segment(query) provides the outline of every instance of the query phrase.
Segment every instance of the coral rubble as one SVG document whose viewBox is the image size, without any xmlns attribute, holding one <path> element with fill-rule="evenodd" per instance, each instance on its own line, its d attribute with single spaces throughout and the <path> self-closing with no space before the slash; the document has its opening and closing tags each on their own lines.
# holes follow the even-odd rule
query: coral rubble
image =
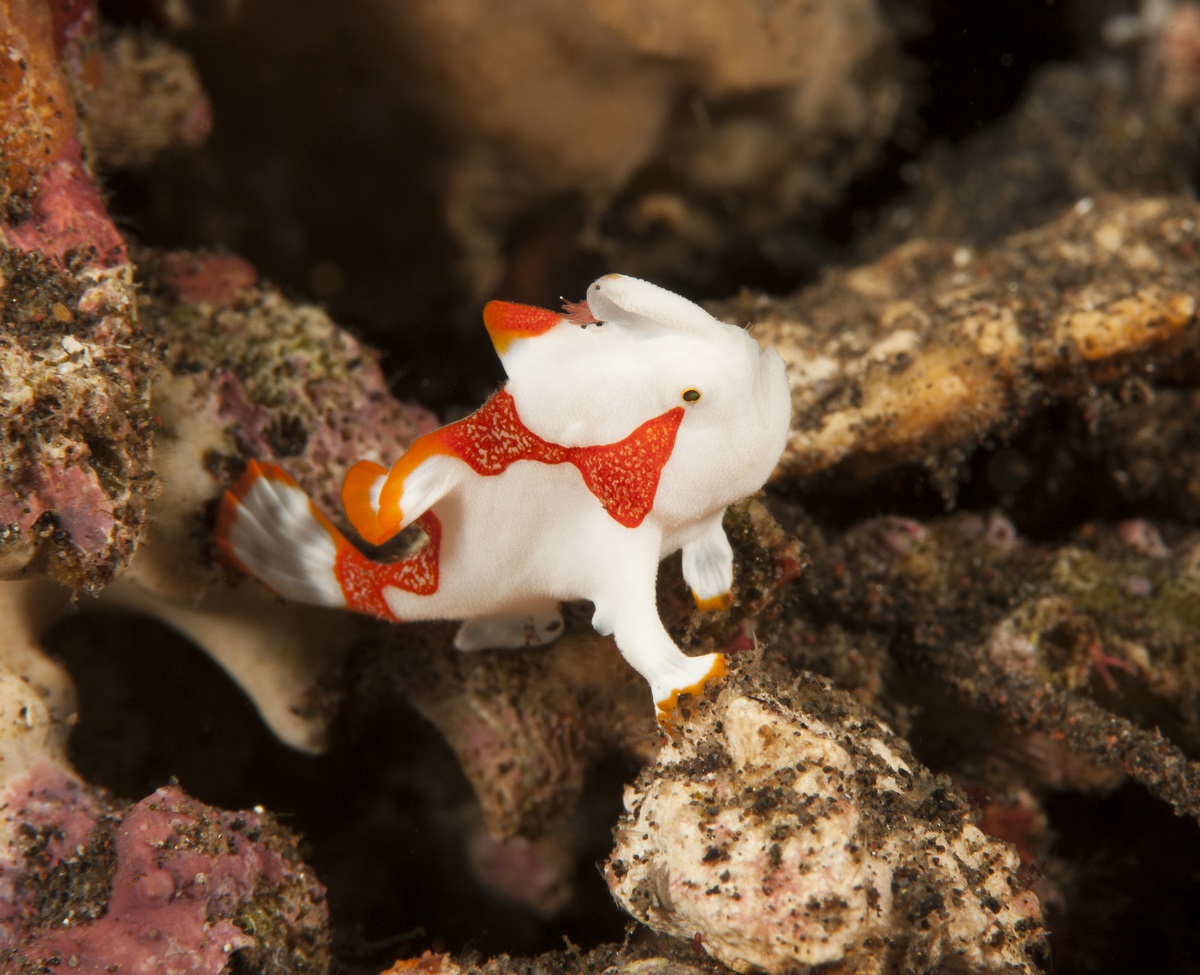
<svg viewBox="0 0 1200 975">
<path fill-rule="evenodd" d="M 43 3 L 17 2 L 0 7 L 0 33 L 5 49 L 0 99 L 0 287 L 5 306 L 0 355 L 0 578 L 14 578 L 33 567 L 73 588 L 95 590 L 116 577 L 128 562 L 144 527 L 146 502 L 153 480 L 148 460 L 152 440 L 147 375 L 150 348 L 136 327 L 131 270 L 123 240 L 110 219 L 85 160 L 77 128 L 76 87 L 86 87 L 86 69 L 97 24 L 91 4 L 67 5 L 57 11 Z"/>
<path fill-rule="evenodd" d="M 98 82 L 83 92 L 82 112 L 90 134 L 91 147 L 102 164 L 119 168 L 146 164 L 171 147 L 196 148 L 207 138 L 212 125 L 211 109 L 190 56 L 165 41 L 132 31 L 107 33 L 98 52 Z"/>
</svg>

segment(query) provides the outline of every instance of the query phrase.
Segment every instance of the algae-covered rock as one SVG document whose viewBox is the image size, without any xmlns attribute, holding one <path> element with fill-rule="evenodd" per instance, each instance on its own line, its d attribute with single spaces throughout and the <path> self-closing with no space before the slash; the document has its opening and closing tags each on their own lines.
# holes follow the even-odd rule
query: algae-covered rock
<svg viewBox="0 0 1200 975">
<path fill-rule="evenodd" d="M 96 591 L 124 571 L 144 530 L 146 503 L 156 484 L 149 460 L 153 433 L 147 376 L 154 347 L 137 328 L 132 273 L 124 241 L 111 219 L 87 159 L 75 101 L 86 85 L 98 22 L 93 5 L 20 2 L 0 7 L 0 204 L 0 502 L 0 580 L 43 574 L 75 589 Z"/>
</svg>

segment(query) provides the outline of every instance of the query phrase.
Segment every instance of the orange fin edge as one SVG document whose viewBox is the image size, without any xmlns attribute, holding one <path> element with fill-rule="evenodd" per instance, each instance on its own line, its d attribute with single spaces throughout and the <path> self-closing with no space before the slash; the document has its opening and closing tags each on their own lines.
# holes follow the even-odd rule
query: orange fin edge
<svg viewBox="0 0 1200 975">
<path fill-rule="evenodd" d="M 729 610 L 733 604 L 733 596 L 731 591 L 727 591 L 714 597 L 702 598 L 693 591 L 692 595 L 698 609 L 702 612 L 715 612 Z"/>
</svg>

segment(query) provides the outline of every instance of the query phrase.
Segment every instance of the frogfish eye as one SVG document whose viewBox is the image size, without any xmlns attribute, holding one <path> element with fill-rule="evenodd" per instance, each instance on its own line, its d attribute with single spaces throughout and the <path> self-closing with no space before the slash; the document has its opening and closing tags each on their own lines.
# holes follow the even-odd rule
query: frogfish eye
<svg viewBox="0 0 1200 975">
<path fill-rule="evenodd" d="M 698 389 L 692 388 L 688 388 L 683 391 L 681 395 L 683 400 L 686 402 L 693 403 L 701 399 L 701 393 Z"/>
</svg>

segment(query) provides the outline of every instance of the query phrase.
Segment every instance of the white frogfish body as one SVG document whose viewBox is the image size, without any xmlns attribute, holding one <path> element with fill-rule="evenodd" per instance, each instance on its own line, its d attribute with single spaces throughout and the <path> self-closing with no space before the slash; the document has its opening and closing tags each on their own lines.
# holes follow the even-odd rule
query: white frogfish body
<svg viewBox="0 0 1200 975">
<path fill-rule="evenodd" d="M 429 535 L 424 547 L 395 563 L 377 562 L 364 556 L 277 465 L 254 462 L 226 494 L 219 513 L 216 541 L 233 561 L 284 597 L 363 612 L 390 620 L 462 619 L 455 645 L 464 650 L 549 643 L 562 632 L 561 600 L 590 599 L 597 631 L 613 635 L 625 659 L 648 681 L 661 720 L 683 693 L 693 693 L 725 670 L 721 654 L 688 657 L 674 644 L 658 617 L 655 588 L 659 561 L 682 548 L 684 577 L 702 609 L 729 606 L 734 556 L 721 524 L 726 506 L 760 489 L 782 454 L 790 420 L 790 393 L 780 355 L 674 293 L 635 278 L 609 274 L 590 285 L 586 301 L 563 312 L 490 301 L 483 318 L 509 379 L 475 414 L 418 439 L 390 470 L 367 460 L 351 469 L 342 490 L 347 518 L 367 542 L 378 546 L 414 522 Z"/>
</svg>

